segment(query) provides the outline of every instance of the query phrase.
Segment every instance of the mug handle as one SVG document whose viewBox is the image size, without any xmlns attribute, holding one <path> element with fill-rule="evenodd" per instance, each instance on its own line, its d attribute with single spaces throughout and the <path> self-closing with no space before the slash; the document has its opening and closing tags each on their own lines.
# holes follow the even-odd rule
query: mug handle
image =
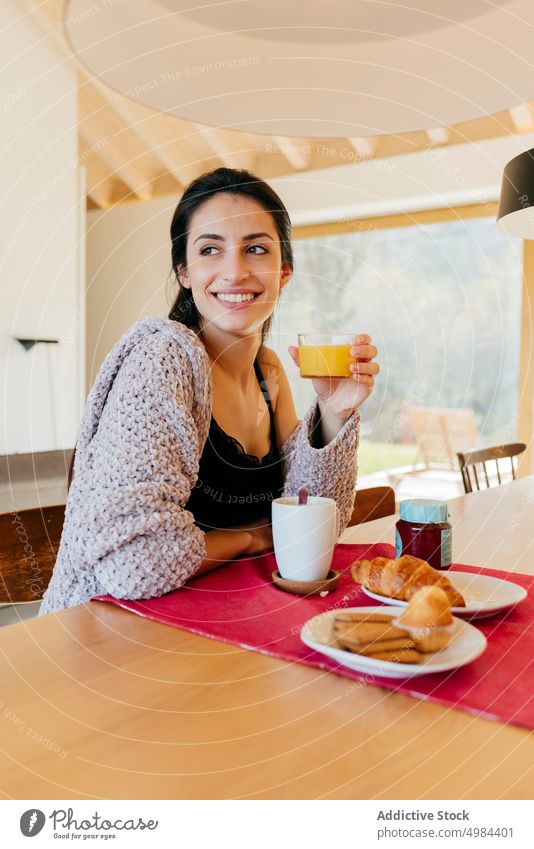
<svg viewBox="0 0 534 849">
<path fill-rule="evenodd" d="M 335 539 L 337 544 L 340 534 L 340 512 L 336 502 L 335 506 L 336 510 L 336 537 Z"/>
</svg>

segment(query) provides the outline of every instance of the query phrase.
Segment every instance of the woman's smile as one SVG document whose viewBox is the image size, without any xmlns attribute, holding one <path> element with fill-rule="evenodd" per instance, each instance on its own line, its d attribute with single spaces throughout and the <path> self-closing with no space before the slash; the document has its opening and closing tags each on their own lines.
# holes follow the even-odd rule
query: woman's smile
<svg viewBox="0 0 534 849">
<path fill-rule="evenodd" d="M 219 194 L 204 203 L 193 215 L 188 239 L 187 258 L 182 285 L 191 289 L 198 312 L 203 317 L 205 329 L 209 324 L 212 333 L 217 331 L 255 335 L 274 310 L 281 289 L 289 278 L 291 269 L 282 262 L 280 243 L 272 214 L 251 198 Z"/>
<path fill-rule="evenodd" d="M 250 290 L 242 290 L 231 288 L 213 292 L 210 292 L 222 306 L 228 309 L 238 309 L 250 306 L 262 293 Z"/>
</svg>

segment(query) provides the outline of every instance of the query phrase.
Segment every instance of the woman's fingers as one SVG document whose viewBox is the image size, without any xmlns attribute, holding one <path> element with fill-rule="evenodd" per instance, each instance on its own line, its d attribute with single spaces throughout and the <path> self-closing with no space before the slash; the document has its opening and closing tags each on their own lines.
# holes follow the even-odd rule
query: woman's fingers
<svg viewBox="0 0 534 849">
<path fill-rule="evenodd" d="M 380 370 L 379 363 L 366 361 L 364 362 L 359 361 L 351 364 L 349 368 L 352 373 L 362 375 L 369 375 L 373 376 L 378 374 Z"/>
<path fill-rule="evenodd" d="M 298 366 L 299 364 L 299 351 L 297 346 L 288 346 L 288 351 L 295 364 Z"/>
<path fill-rule="evenodd" d="M 376 347 L 372 344 L 353 345 L 350 350 L 350 355 L 360 360 L 371 360 L 376 357 L 378 352 Z"/>
<path fill-rule="evenodd" d="M 356 381 L 360 384 L 362 384 L 370 386 L 374 386 L 374 378 L 372 375 L 360 374 L 354 374 L 352 379 Z"/>
</svg>

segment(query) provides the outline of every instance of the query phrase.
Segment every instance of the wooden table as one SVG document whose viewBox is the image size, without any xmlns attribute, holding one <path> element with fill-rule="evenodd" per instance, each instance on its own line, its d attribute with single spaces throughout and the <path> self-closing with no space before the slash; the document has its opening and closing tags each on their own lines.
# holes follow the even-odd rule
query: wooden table
<svg viewBox="0 0 534 849">
<path fill-rule="evenodd" d="M 449 500 L 449 510 L 453 527 L 453 562 L 496 568 L 506 568 L 511 571 L 534 575 L 534 474 L 501 486 Z M 393 516 L 350 528 L 345 532 L 342 541 L 354 543 L 381 542 L 395 543 L 395 526 L 398 516 Z"/>
<path fill-rule="evenodd" d="M 534 757 L 532 734 L 521 728 L 491 722 L 318 670 L 284 662 L 145 620 L 113 607 L 94 603 L 0 630 L 0 787 L 5 797 L 37 799 L 104 798 L 376 798 L 423 799 L 531 798 Z M 450 503 L 454 524 L 454 557 L 461 561 L 534 572 L 534 476 L 491 491 L 462 497 Z M 348 530 L 342 541 L 392 541 L 393 517 Z"/>
</svg>

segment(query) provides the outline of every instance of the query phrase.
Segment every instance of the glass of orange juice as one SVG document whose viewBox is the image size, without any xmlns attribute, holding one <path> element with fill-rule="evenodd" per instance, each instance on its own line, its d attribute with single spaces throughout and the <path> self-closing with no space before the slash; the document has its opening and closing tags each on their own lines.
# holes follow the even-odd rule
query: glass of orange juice
<svg viewBox="0 0 534 849">
<path fill-rule="evenodd" d="M 356 359 L 350 355 L 350 349 L 355 342 L 355 334 L 303 333 L 299 333 L 298 338 L 300 373 L 301 377 L 307 378 L 328 377 L 351 377 L 351 373 L 349 367 Z"/>
</svg>

